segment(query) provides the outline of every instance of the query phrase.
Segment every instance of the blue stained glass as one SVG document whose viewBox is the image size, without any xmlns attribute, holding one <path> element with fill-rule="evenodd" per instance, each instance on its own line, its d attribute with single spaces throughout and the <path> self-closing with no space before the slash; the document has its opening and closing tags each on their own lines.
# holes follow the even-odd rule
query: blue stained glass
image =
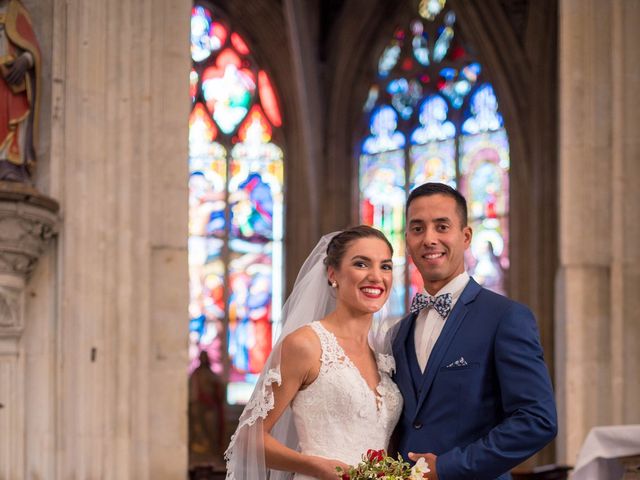
<svg viewBox="0 0 640 480">
<path fill-rule="evenodd" d="M 478 62 L 474 62 L 464 67 L 462 71 L 462 75 L 469 83 L 474 84 L 477 80 L 477 79 L 481 72 L 481 66 Z"/>
<path fill-rule="evenodd" d="M 457 74 L 457 70 L 456 69 L 447 67 L 440 70 L 440 76 L 444 78 L 445 80 L 449 81 L 455 79 L 455 78 Z"/>
<path fill-rule="evenodd" d="M 457 95 L 461 97 L 465 96 L 470 92 L 471 88 L 471 87 L 470 83 L 466 80 L 462 80 L 454 83 L 454 90 L 456 94 Z"/>
<path fill-rule="evenodd" d="M 210 31 L 212 20 L 211 15 L 204 7 L 195 7 L 191 17 L 191 52 L 193 60 L 197 62 L 204 60 L 210 55 L 212 51 L 210 43 L 209 31 Z"/>
<path fill-rule="evenodd" d="M 238 190 L 230 195 L 231 213 L 231 234 L 235 237 L 256 241 L 266 241 L 272 238 L 273 224 L 273 199 L 270 186 L 264 182 L 260 174 L 251 172 L 246 180 L 241 183 Z"/>
<path fill-rule="evenodd" d="M 189 326 L 189 331 L 194 332 L 201 336 L 204 334 L 205 328 L 205 322 L 206 318 L 203 314 L 198 316 L 190 319 Z"/>
<path fill-rule="evenodd" d="M 441 182 L 458 189 L 467 198 L 470 220 L 474 233 L 472 245 L 465 254 L 466 267 L 485 287 L 504 293 L 505 276 L 509 268 L 509 146 L 496 98 L 490 85 L 484 85 L 483 69 L 473 56 L 473 49 L 464 44 L 459 32 L 456 16 L 452 9 L 445 9 L 446 0 L 418 0 L 418 17 L 396 31 L 386 50 L 378 59 L 377 92 L 372 86 L 365 110 L 371 132 L 363 139 L 359 153 L 360 221 L 381 228 L 398 250 L 394 255 L 394 288 L 389 302 L 390 314 L 400 316 L 406 312 L 411 295 L 424 287 L 418 271 L 401 249 L 405 225 L 404 204 L 407 192 L 426 182 Z M 411 95 L 411 88 L 414 81 L 419 85 L 419 94 Z"/>
<path fill-rule="evenodd" d="M 420 127 L 416 128 L 410 137 L 413 144 L 422 144 L 436 140 L 443 140 L 455 137 L 456 131 L 455 127 L 452 122 L 447 120 L 448 112 L 448 107 L 445 100 L 438 95 L 432 95 L 425 100 L 421 106 L 419 115 Z"/>
<path fill-rule="evenodd" d="M 370 130 L 372 135 L 366 138 L 363 144 L 363 152 L 371 154 L 403 148 L 405 144 L 405 139 L 404 135 L 397 131 L 397 114 L 391 106 L 384 105 L 377 108 L 372 114 L 370 124 Z"/>
<path fill-rule="evenodd" d="M 192 67 L 189 82 L 191 99 L 196 102 L 189 120 L 189 231 L 188 247 L 189 265 L 189 345 L 190 369 L 195 368 L 200 351 L 207 351 L 212 362 L 212 370 L 227 379 L 227 399 L 230 404 L 247 402 L 272 346 L 273 331 L 279 324 L 281 315 L 283 250 L 283 152 L 271 139 L 274 128 L 280 127 L 279 113 L 274 114 L 272 87 L 263 85 L 264 71 L 254 63 L 249 47 L 217 12 L 202 6 L 194 6 L 191 11 L 191 43 Z"/>
<path fill-rule="evenodd" d="M 394 40 L 393 43 L 384 50 L 379 60 L 378 65 L 378 72 L 381 77 L 386 77 L 389 73 L 395 66 L 399 58 L 401 52 L 401 48 L 397 41 Z"/>
<path fill-rule="evenodd" d="M 260 243 L 248 241 L 244 240 L 240 238 L 235 238 L 229 240 L 228 244 L 230 249 L 236 252 L 245 253 L 259 253 L 263 252 L 264 248 L 264 243 Z"/>
<path fill-rule="evenodd" d="M 271 256 L 268 252 L 261 254 L 235 254 L 229 265 L 229 282 L 230 286 L 228 343 L 232 366 L 231 378 L 247 373 L 259 373 L 262 368 L 271 348 L 271 323 L 269 319 L 271 306 L 272 274 Z"/>
<path fill-rule="evenodd" d="M 410 118 L 413 112 L 414 107 L 422 96 L 422 86 L 415 80 L 409 82 L 404 78 L 399 78 L 390 82 L 387 87 L 387 92 L 392 95 L 392 104 L 401 116 L 402 118 L 406 120 Z"/>
<path fill-rule="evenodd" d="M 466 92 L 464 87 L 459 90 L 456 87 L 458 82 L 453 81 L 457 75 L 457 70 L 450 68 L 446 68 L 441 70 L 440 74 L 446 81 L 438 87 L 440 91 L 451 103 L 454 108 L 458 109 L 463 105 L 465 96 L 470 92 L 470 86 L 465 79 L 464 83 L 469 86 Z M 460 93 L 460 91 L 464 92 L 466 93 Z"/>
<path fill-rule="evenodd" d="M 422 22 L 418 21 L 414 21 L 411 26 L 412 33 L 414 34 L 412 41 L 413 54 L 415 58 L 421 65 L 426 66 L 430 64 L 429 58 L 428 37 L 424 30 Z"/>
<path fill-rule="evenodd" d="M 474 233 L 471 244 L 471 248 L 466 252 L 466 262 L 470 274 L 484 287 L 501 294 L 505 294 L 504 285 L 504 276 L 508 266 L 507 242 L 504 234 L 506 230 L 501 222 L 497 220 L 490 225 L 485 222 L 470 222 Z"/>
<path fill-rule="evenodd" d="M 471 115 L 462 125 L 462 132 L 469 134 L 474 134 L 482 132 L 496 131 L 503 127 L 503 120 L 502 116 L 498 111 L 498 102 L 492 87 L 490 84 L 483 84 L 472 96 L 470 109 Z"/>
<path fill-rule="evenodd" d="M 482 209 L 480 215 L 476 214 L 472 216 L 495 216 L 497 199 L 496 193 L 501 191 L 502 176 L 503 172 L 498 165 L 492 162 L 484 162 L 478 166 L 471 176 L 469 183 L 472 202 L 477 202 Z"/>
<path fill-rule="evenodd" d="M 477 63 L 471 63 L 462 69 L 460 73 L 455 69 L 449 67 L 441 69 L 440 75 L 445 81 L 439 85 L 439 89 L 444 96 L 448 98 L 454 108 L 458 109 L 463 105 L 465 97 L 469 94 L 481 71 L 481 66 Z"/>
<path fill-rule="evenodd" d="M 445 57 L 447 53 L 452 39 L 454 35 L 453 29 L 449 27 L 445 27 L 438 38 L 434 47 L 434 51 L 433 56 L 435 62 L 440 62 Z"/>
<path fill-rule="evenodd" d="M 387 88 L 387 92 L 391 94 L 404 93 L 408 91 L 408 81 L 404 78 L 400 78 L 389 82 Z"/>
<path fill-rule="evenodd" d="M 404 152 L 399 150 L 373 155 L 360 155 L 360 189 L 362 193 L 360 208 L 362 222 L 371 225 L 375 225 L 383 231 L 394 247 L 394 263 L 393 274 L 395 286 L 392 291 L 389 301 L 389 314 L 400 316 L 404 313 L 404 295 L 405 290 L 402 286 L 404 278 L 404 266 L 405 262 L 403 230 L 405 191 Z"/>
<path fill-rule="evenodd" d="M 212 362 L 212 368 L 218 373 L 222 373 L 221 350 L 220 338 L 223 331 L 222 322 L 225 313 L 224 298 L 224 265 L 220 257 L 223 241 L 219 239 L 199 236 L 190 236 L 188 240 L 189 282 L 190 299 L 189 306 L 189 326 L 192 358 L 198 354 L 201 349 L 209 351 Z"/>
<path fill-rule="evenodd" d="M 449 11 L 445 17 L 445 26 L 441 28 L 439 36 L 434 47 L 433 58 L 435 62 L 440 62 L 446 55 L 449 49 L 452 40 L 454 36 L 453 26 L 455 22 L 455 14 Z"/>
<path fill-rule="evenodd" d="M 467 199 L 470 219 L 476 219 L 483 218 L 490 219 L 506 215 L 508 210 L 508 194 L 509 148 L 506 133 L 503 129 L 495 132 L 464 136 L 460 139 L 460 153 L 462 157 L 460 167 L 461 174 L 465 176 L 460 189 Z"/>
<path fill-rule="evenodd" d="M 456 188 L 456 152 L 454 139 L 442 141 L 433 141 L 423 145 L 413 145 L 410 150 L 411 166 L 409 182 L 410 191 L 417 186 L 427 182 L 442 182 Z"/>
<path fill-rule="evenodd" d="M 223 236 L 225 225 L 225 185 L 224 156 L 219 158 L 203 157 L 190 157 L 189 196 L 189 229 L 190 235 L 211 236 Z M 223 147 L 219 146 L 223 151 Z"/>
<path fill-rule="evenodd" d="M 199 62 L 204 60 L 210 56 L 212 52 L 219 50 L 222 46 L 226 38 L 226 29 L 221 25 L 213 21 L 211 14 L 207 9 L 201 6 L 197 6 L 192 9 L 191 22 L 191 55 L 194 62 Z"/>
</svg>

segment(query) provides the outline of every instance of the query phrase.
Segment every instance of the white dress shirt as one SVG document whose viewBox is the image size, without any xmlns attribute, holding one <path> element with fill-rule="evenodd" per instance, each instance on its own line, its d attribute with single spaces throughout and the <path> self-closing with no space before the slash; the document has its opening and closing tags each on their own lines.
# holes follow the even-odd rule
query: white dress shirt
<svg viewBox="0 0 640 480">
<path fill-rule="evenodd" d="M 415 333 L 414 337 L 416 354 L 420 368 L 424 372 L 427 362 L 435 344 L 446 322 L 434 308 L 425 308 L 420 311 L 416 319 Z M 452 296 L 451 310 L 454 306 L 468 282 L 470 278 L 467 272 L 465 271 L 454 278 L 438 292 L 434 296 L 450 293 Z M 425 290 L 424 294 L 429 294 Z"/>
</svg>

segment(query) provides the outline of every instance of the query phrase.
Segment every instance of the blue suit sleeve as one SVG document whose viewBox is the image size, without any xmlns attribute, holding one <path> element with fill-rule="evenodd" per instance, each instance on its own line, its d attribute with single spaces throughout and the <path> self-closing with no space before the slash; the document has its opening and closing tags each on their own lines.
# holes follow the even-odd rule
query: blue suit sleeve
<svg viewBox="0 0 640 480">
<path fill-rule="evenodd" d="M 504 419 L 483 437 L 468 445 L 457 447 L 437 457 L 437 472 L 440 480 L 493 479 L 521 463 L 549 443 L 557 435 L 557 415 L 552 387 L 540 344 L 537 326 L 532 313 L 525 307 L 514 302 L 500 321 L 495 335 L 495 370 L 497 374 Z"/>
</svg>

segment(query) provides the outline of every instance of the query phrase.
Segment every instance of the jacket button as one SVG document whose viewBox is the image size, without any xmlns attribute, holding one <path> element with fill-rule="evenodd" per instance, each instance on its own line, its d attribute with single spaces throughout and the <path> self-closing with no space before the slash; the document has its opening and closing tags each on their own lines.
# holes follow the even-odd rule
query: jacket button
<svg viewBox="0 0 640 480">
<path fill-rule="evenodd" d="M 421 429 L 423 425 L 421 424 L 423 423 L 417 422 L 413 424 L 413 427 L 416 429 Z"/>
</svg>

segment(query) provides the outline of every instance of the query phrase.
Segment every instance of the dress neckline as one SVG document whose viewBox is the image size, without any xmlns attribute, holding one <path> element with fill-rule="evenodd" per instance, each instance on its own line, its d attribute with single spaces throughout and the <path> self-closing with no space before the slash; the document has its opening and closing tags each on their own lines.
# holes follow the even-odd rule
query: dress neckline
<svg viewBox="0 0 640 480">
<path fill-rule="evenodd" d="M 375 388 L 375 389 L 370 386 L 364 377 L 361 372 L 346 353 L 340 344 L 335 334 L 328 329 L 318 320 L 315 322 L 333 341 L 338 348 L 341 355 L 345 360 L 345 363 L 355 371 L 366 388 L 373 396 L 376 402 L 377 409 L 380 410 L 383 398 L 380 392 L 380 388 L 383 381 L 383 377 L 378 367 L 377 360 L 374 352 L 374 359 L 376 362 L 376 367 L 379 373 L 380 380 Z"/>
</svg>

